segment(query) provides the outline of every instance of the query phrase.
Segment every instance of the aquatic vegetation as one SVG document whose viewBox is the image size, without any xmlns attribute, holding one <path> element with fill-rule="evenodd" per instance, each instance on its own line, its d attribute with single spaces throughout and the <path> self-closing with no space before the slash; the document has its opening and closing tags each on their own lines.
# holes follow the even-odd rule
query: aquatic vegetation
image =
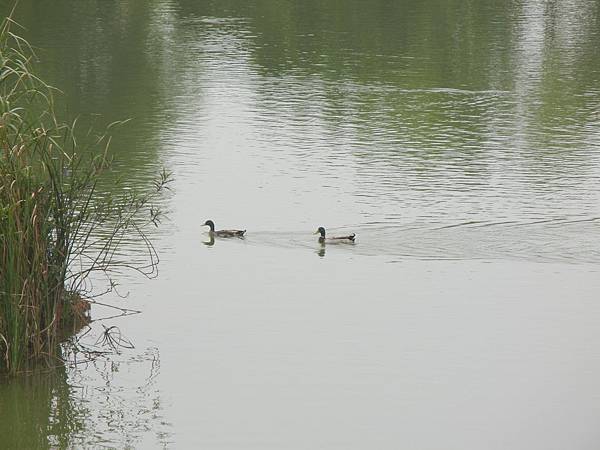
<svg viewBox="0 0 600 450">
<path fill-rule="evenodd" d="M 150 276 L 154 275 L 158 258 L 144 230 L 148 226 L 159 225 L 161 211 L 153 203 L 169 183 L 169 174 L 163 171 L 157 181 L 144 193 L 128 191 L 119 197 L 100 190 L 99 183 L 103 176 L 110 171 L 111 160 L 109 156 L 110 130 L 121 123 L 112 123 L 101 134 L 94 131 L 80 132 L 76 122 L 64 123 L 57 117 L 54 104 L 55 90 L 35 75 L 32 66 L 35 55 L 28 42 L 11 31 L 17 26 L 9 17 L 0 24 L 0 372 L 18 373 L 41 359 L 52 365 L 60 361 L 59 343 L 89 321 L 89 279 L 99 273 L 104 276 L 109 290 L 115 285 L 111 275 L 123 268 L 129 268 Z M 123 261 L 114 257 L 123 240 L 133 238 L 143 243 L 149 257 L 144 263 Z"/>
</svg>

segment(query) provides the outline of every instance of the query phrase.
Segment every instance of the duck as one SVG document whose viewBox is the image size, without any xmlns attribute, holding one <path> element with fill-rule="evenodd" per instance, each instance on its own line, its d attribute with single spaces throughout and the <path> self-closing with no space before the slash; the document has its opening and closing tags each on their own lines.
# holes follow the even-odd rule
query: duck
<svg viewBox="0 0 600 450">
<path fill-rule="evenodd" d="M 317 230 L 314 234 L 320 234 L 318 240 L 320 244 L 329 243 L 354 242 L 355 240 L 356 234 L 354 233 L 344 236 L 326 237 L 326 233 L 325 228 L 321 226 Z"/>
<path fill-rule="evenodd" d="M 212 237 L 220 237 L 224 238 L 233 237 L 243 237 L 246 231 L 247 230 L 237 230 L 233 229 L 225 230 L 215 230 L 215 226 L 213 220 L 208 220 L 202 225 L 210 227 L 209 235 Z"/>
</svg>

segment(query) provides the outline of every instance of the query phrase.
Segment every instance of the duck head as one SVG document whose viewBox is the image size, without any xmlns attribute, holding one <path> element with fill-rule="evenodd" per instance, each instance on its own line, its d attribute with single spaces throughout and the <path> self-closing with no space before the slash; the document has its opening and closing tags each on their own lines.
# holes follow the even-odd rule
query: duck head
<svg viewBox="0 0 600 450">
<path fill-rule="evenodd" d="M 324 227 L 319 227 L 315 233 L 313 234 L 320 234 L 321 238 L 325 238 L 325 231 Z"/>
<path fill-rule="evenodd" d="M 213 221 L 212 220 L 208 220 L 202 225 L 204 226 L 208 226 L 210 227 L 210 231 L 214 232 L 215 230 L 215 226 Z"/>
</svg>

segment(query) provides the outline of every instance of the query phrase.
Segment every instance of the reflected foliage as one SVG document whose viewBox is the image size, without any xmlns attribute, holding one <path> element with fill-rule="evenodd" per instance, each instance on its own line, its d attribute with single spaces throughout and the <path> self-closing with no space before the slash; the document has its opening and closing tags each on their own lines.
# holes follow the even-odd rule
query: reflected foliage
<svg viewBox="0 0 600 450">
<path fill-rule="evenodd" d="M 265 77 L 304 77 L 323 100 L 322 115 L 334 125 L 353 123 L 358 126 L 375 116 L 394 130 L 390 137 L 408 145 L 439 138 L 438 123 L 447 123 L 462 132 L 481 136 L 473 145 L 482 145 L 491 119 L 512 114 L 533 130 L 528 134 L 533 146 L 544 144 L 557 148 L 549 137 L 556 133 L 555 128 L 573 120 L 592 122 L 599 104 L 597 95 L 600 69 L 600 4 L 571 0 L 544 3 L 522 0 L 511 2 L 440 0 L 390 2 L 386 0 L 335 2 L 284 0 L 197 2 L 191 0 L 107 3 L 100 1 L 74 2 L 67 0 L 40 2 L 21 1 L 19 16 L 29 30 L 31 41 L 45 43 L 43 58 L 50 81 L 69 92 L 68 107 L 74 114 L 99 113 L 109 120 L 135 117 L 137 132 L 124 134 L 117 141 L 124 166 L 134 160 L 138 169 L 155 164 L 160 124 L 176 119 L 177 112 L 172 100 L 174 96 L 189 96 L 202 87 L 193 83 L 198 63 L 210 54 L 211 58 L 248 56 L 254 67 Z M 459 93 L 486 91 L 476 103 Z M 233 39 L 238 55 L 221 55 Z M 49 23 L 63 23 L 65 32 L 59 32 Z M 427 152 L 435 157 L 435 146 Z"/>
<path fill-rule="evenodd" d="M 76 389 L 69 385 L 65 367 L 60 367 L 49 373 L 43 373 L 7 380 L 0 379 L 0 436 L 2 436 L 2 448 L 9 449 L 26 449 L 69 448 L 71 444 L 71 436 L 82 431 L 84 427 L 83 422 L 84 410 L 77 411 L 73 397 L 76 393 Z"/>
<path fill-rule="evenodd" d="M 159 129 L 154 121 L 164 124 L 171 121 L 167 96 L 172 95 L 169 81 L 171 64 L 166 61 L 168 50 L 168 24 L 160 21 L 160 1 L 141 2 L 128 1 L 116 3 L 99 1 L 76 2 L 61 0 L 54 2 L 25 1 L 19 2 L 15 19 L 25 27 L 24 36 L 38 47 L 42 75 L 47 82 L 65 92 L 57 107 L 65 112 L 67 117 L 78 117 L 81 129 L 85 129 L 92 124 L 99 129 L 116 120 L 132 119 L 128 130 L 114 130 L 112 150 L 118 155 L 115 159 L 115 176 L 126 174 L 126 183 L 133 185 L 147 185 L 162 165 L 156 154 L 161 144 L 156 133 Z"/>
<path fill-rule="evenodd" d="M 54 370 L 32 374 L 20 378 L 0 379 L 0 432 L 2 449 L 23 449 L 86 448 L 106 445 L 112 448 L 111 442 L 135 449 L 145 434 L 149 432 L 154 435 L 154 441 L 160 446 L 166 446 L 171 437 L 170 424 L 163 418 L 162 401 L 156 383 L 160 370 L 160 356 L 157 349 L 149 348 L 135 355 L 128 354 L 122 362 L 116 358 L 97 358 L 89 364 L 84 372 L 81 366 L 58 367 Z M 133 371 L 139 376 L 133 381 L 121 375 Z"/>
</svg>

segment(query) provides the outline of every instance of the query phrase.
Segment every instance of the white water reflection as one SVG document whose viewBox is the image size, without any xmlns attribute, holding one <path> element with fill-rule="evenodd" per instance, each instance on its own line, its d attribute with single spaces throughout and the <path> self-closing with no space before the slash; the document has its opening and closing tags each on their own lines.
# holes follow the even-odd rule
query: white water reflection
<svg viewBox="0 0 600 450">
<path fill-rule="evenodd" d="M 69 436 L 70 448 L 88 448 L 106 446 L 111 447 L 116 443 L 128 448 L 168 447 L 173 440 L 172 424 L 165 415 L 162 395 L 156 381 L 160 374 L 160 353 L 156 347 L 149 347 L 144 350 L 131 350 L 121 349 L 123 355 L 113 354 L 95 357 L 83 366 L 81 362 L 70 370 L 68 381 L 73 391 L 73 409 L 83 426 Z M 107 348 L 96 347 L 98 351 L 107 351 Z M 96 323 L 94 329 L 101 329 Z M 86 357 L 79 354 L 79 359 Z"/>
</svg>

